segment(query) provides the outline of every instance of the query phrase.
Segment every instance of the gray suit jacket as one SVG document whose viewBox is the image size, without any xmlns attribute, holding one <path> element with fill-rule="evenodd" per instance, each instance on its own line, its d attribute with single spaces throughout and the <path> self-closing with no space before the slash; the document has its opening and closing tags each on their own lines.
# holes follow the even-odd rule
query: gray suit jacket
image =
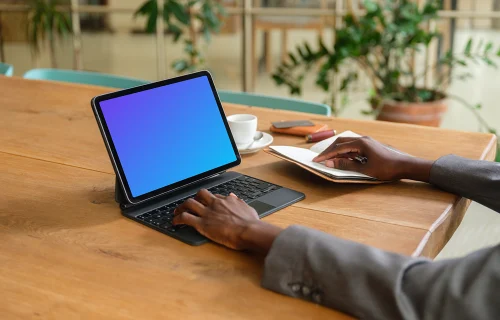
<svg viewBox="0 0 500 320">
<path fill-rule="evenodd" d="M 262 283 L 263 287 L 290 296 L 308 300 L 365 319 L 500 319 L 500 245 L 478 251 L 462 258 L 435 262 L 421 258 L 411 258 L 334 237 L 318 231 L 298 226 L 292 226 L 280 233 L 274 242 L 265 262 L 265 268 Z M 500 164 L 483 161 L 474 161 L 452 156 L 447 156 L 436 161 L 431 170 L 431 183 L 445 190 L 471 199 L 500 212 Z"/>
</svg>

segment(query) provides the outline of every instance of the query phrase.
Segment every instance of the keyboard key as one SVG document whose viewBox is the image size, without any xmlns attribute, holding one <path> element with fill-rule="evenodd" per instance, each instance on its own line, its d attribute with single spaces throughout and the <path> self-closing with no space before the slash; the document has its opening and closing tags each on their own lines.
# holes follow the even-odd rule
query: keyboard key
<svg viewBox="0 0 500 320">
<path fill-rule="evenodd" d="M 264 190 L 269 188 L 272 187 L 270 184 L 266 183 L 261 183 L 263 184 L 260 184 L 257 186 L 256 187 L 261 190 Z"/>
<path fill-rule="evenodd" d="M 172 223 L 170 222 L 166 222 L 162 224 L 161 227 L 161 228 L 166 229 L 170 228 L 172 225 Z"/>
<path fill-rule="evenodd" d="M 238 198 L 248 203 L 268 193 L 280 188 L 282 187 L 256 179 L 244 176 L 238 178 L 220 185 L 214 186 L 208 189 L 211 193 L 226 196 L 233 192 Z M 188 199 L 194 197 L 194 195 L 179 200 L 138 216 L 137 219 L 142 220 L 146 223 L 156 227 L 167 231 L 171 233 L 179 232 L 179 230 L 188 227 L 187 225 L 173 225 L 174 214 L 174 210 L 182 204 Z"/>
</svg>

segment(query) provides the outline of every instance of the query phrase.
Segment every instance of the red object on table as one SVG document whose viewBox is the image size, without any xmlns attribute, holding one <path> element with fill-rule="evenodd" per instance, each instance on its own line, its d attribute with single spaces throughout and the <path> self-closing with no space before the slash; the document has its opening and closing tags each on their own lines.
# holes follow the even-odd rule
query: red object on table
<svg viewBox="0 0 500 320">
<path fill-rule="evenodd" d="M 305 137 L 307 142 L 318 142 L 324 140 L 333 136 L 336 135 L 336 130 L 327 130 L 325 131 L 318 132 L 316 133 L 310 134 Z"/>
</svg>

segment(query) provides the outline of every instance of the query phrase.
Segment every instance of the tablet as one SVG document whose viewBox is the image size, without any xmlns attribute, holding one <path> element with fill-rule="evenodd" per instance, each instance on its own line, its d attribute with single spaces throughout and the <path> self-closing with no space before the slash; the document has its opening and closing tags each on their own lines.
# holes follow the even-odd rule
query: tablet
<svg viewBox="0 0 500 320">
<path fill-rule="evenodd" d="M 231 133 L 211 76 L 207 70 L 195 73 L 99 96 L 92 99 L 91 104 L 114 169 L 128 202 L 136 204 L 172 192 L 180 188 L 223 172 L 240 164 L 241 159 Z"/>
</svg>

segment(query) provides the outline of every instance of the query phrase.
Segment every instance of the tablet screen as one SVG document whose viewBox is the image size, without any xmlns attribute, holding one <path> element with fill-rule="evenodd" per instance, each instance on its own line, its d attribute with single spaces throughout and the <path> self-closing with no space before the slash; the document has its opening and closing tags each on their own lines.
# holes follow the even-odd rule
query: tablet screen
<svg viewBox="0 0 500 320">
<path fill-rule="evenodd" d="M 103 117 L 133 197 L 137 197 L 237 161 L 237 157 L 213 92 L 207 76 L 202 76 L 102 101 L 99 102 Z"/>
</svg>

